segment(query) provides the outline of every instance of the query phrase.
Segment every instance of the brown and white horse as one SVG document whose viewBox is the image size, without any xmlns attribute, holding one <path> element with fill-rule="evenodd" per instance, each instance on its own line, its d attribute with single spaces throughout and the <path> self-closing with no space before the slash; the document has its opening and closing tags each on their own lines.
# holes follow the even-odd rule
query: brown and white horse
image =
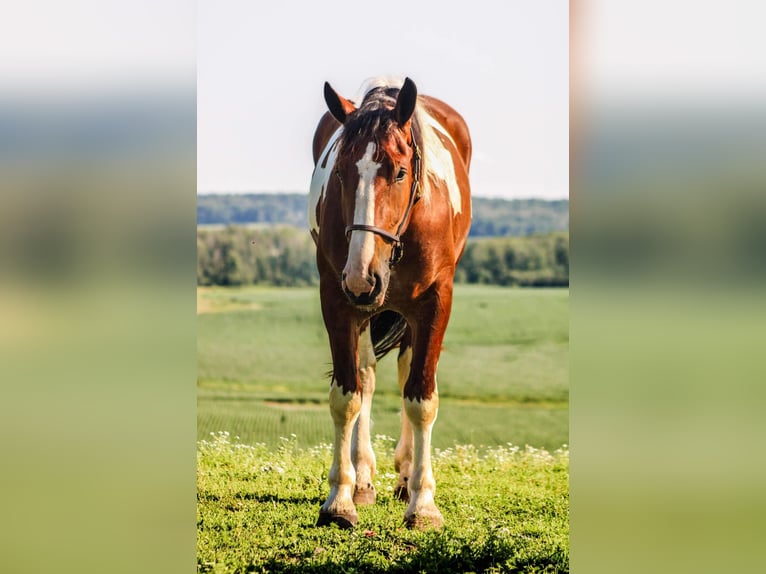
<svg viewBox="0 0 766 574">
<path fill-rule="evenodd" d="M 357 523 L 356 505 L 375 502 L 376 459 L 370 443 L 370 413 L 375 384 L 376 360 L 399 345 L 398 369 L 403 405 L 401 436 L 394 455 L 399 478 L 395 493 L 409 504 L 403 517 L 409 527 L 441 526 L 443 519 L 434 502 L 435 485 L 430 458 L 432 426 L 438 413 L 437 365 L 451 309 L 454 272 L 467 240 L 471 218 L 469 171 L 471 140 L 464 119 L 443 101 L 417 93 L 416 85 L 408 78 L 404 82 L 381 79 L 368 81 L 355 101 L 343 98 L 325 82 L 324 97 L 329 110 L 318 123 L 313 142 L 314 169 L 309 200 L 309 222 L 317 250 L 322 314 L 329 337 L 333 364 L 329 401 L 335 431 L 333 461 L 329 476 L 330 494 L 320 511 L 318 525 L 334 523 L 347 528 Z"/>
</svg>

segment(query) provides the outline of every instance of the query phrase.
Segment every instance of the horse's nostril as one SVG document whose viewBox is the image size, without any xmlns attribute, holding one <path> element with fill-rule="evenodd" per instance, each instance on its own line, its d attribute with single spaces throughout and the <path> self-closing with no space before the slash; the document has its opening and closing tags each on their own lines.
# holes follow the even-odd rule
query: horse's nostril
<svg viewBox="0 0 766 574">
<path fill-rule="evenodd" d="M 377 281 L 377 275 L 368 275 L 368 277 L 366 279 L 367 283 L 371 286 L 375 286 L 375 285 Z"/>
</svg>

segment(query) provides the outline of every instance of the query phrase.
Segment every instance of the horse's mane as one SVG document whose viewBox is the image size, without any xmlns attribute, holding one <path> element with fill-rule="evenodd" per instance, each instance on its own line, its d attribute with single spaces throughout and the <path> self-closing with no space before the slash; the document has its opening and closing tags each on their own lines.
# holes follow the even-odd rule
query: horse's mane
<svg viewBox="0 0 766 574">
<path fill-rule="evenodd" d="M 376 157 L 380 155 L 379 137 L 391 133 L 396 126 L 392 112 L 395 106 L 400 89 L 404 79 L 385 77 L 370 78 L 363 85 L 355 101 L 361 101 L 356 112 L 350 115 L 344 125 L 339 142 L 339 154 L 360 154 L 362 146 L 371 140 L 376 143 Z M 422 152 L 424 147 L 422 112 L 419 97 L 412 119 L 412 128 L 415 141 Z M 421 153 L 422 175 L 421 188 L 422 198 L 427 205 L 430 186 L 426 175 L 425 154 Z"/>
<path fill-rule="evenodd" d="M 389 134 L 394 128 L 394 124 L 392 111 L 396 103 L 396 97 L 400 88 L 384 87 L 378 87 L 367 93 L 357 111 L 350 115 L 345 123 L 339 144 L 339 153 L 348 153 L 354 155 L 359 152 L 361 147 L 371 140 L 375 141 L 377 147 L 379 136 Z"/>
</svg>

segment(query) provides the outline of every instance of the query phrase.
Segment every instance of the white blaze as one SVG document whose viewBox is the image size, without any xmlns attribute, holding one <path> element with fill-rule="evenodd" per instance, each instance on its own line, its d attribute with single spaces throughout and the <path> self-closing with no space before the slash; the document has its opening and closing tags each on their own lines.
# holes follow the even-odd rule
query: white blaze
<svg viewBox="0 0 766 574">
<path fill-rule="evenodd" d="M 355 196 L 354 224 L 375 225 L 375 198 L 374 179 L 381 165 L 373 160 L 376 145 L 369 141 L 363 156 L 357 163 L 359 178 Z M 358 294 L 369 292 L 372 288 L 367 281 L 368 270 L 374 254 L 374 234 L 369 232 L 354 230 L 351 234 L 348 259 L 344 270 L 347 274 L 346 283 L 349 289 Z"/>
<path fill-rule="evenodd" d="M 318 233 L 319 231 L 319 225 L 316 214 L 318 203 L 323 197 L 333 171 L 338 152 L 338 147 L 337 143 L 343 128 L 341 126 L 332 134 L 320 156 L 320 158 L 314 170 L 312 177 L 308 202 L 308 218 L 310 229 Z"/>
</svg>

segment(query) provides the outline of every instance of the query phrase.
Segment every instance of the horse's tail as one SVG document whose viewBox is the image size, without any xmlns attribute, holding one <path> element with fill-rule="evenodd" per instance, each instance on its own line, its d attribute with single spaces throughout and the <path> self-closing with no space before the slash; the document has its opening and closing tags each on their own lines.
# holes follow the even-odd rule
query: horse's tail
<svg viewBox="0 0 766 574">
<path fill-rule="evenodd" d="M 371 337 L 373 344 L 376 359 L 380 359 L 399 344 L 407 328 L 407 323 L 403 316 L 394 311 L 386 310 L 372 317 L 370 321 Z"/>
</svg>

